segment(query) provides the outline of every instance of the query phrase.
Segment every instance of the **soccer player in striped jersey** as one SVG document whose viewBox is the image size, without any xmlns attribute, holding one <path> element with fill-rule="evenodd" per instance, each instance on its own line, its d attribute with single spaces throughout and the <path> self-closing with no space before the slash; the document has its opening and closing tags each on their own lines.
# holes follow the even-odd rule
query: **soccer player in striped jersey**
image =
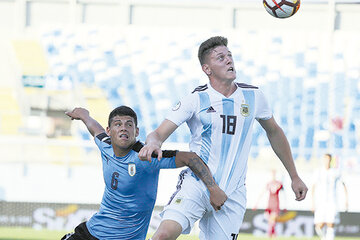
<svg viewBox="0 0 360 240">
<path fill-rule="evenodd" d="M 131 108 L 124 106 L 120 106 L 112 111 L 109 116 L 108 122 L 108 126 L 105 131 L 99 123 L 91 117 L 86 109 L 82 108 L 75 108 L 73 111 L 65 113 L 72 119 L 82 120 L 95 140 L 96 143 L 101 152 L 105 185 L 104 195 L 98 212 L 93 215 L 88 221 L 80 224 L 75 228 L 75 232 L 64 236 L 62 240 L 94 240 L 99 239 L 103 240 L 120 239 L 145 240 L 152 212 L 156 198 L 159 173 L 160 169 L 181 167 L 186 165 L 190 167 L 208 188 L 212 196 L 209 202 L 216 209 L 226 201 L 227 196 L 215 183 L 207 167 L 200 158 L 193 153 L 188 152 L 168 151 L 161 152 L 163 157 L 159 162 L 155 157 L 152 162 L 142 161 L 138 158 L 138 152 L 143 145 L 139 142 L 135 142 L 139 132 L 136 113 Z"/>
<path fill-rule="evenodd" d="M 199 60 L 203 71 L 207 76 L 209 80 L 208 84 L 198 87 L 189 95 L 182 99 L 158 128 L 147 136 L 146 144 L 139 153 L 139 158 L 150 160 L 151 153 L 155 151 L 161 159 L 161 145 L 175 130 L 178 126 L 186 122 L 191 132 L 190 150 L 196 153 L 207 164 L 216 182 L 227 195 L 228 199 L 219 211 L 214 211 L 207 202 L 209 198 L 205 186 L 188 170 L 180 174 L 181 186 L 162 213 L 162 221 L 152 240 L 165 239 L 175 239 L 182 233 L 189 233 L 194 223 L 200 219 L 200 239 L 215 240 L 236 239 L 242 223 L 246 207 L 246 182 L 247 160 L 251 142 L 253 123 L 257 120 L 265 130 L 271 145 L 273 149 L 282 162 L 289 174 L 292 181 L 292 187 L 298 201 L 302 200 L 306 197 L 307 188 L 297 173 L 288 141 L 282 130 L 276 122 L 262 92 L 256 87 L 241 83 L 235 82 L 236 73 L 232 55 L 227 46 L 227 39 L 223 37 L 212 37 L 201 44 L 198 53 Z"/>
<path fill-rule="evenodd" d="M 312 189 L 313 203 L 314 218 L 315 230 L 319 237 L 323 240 L 333 240 L 335 236 L 335 230 L 334 228 L 335 224 L 339 223 L 338 204 L 338 187 L 340 183 L 344 187 L 346 212 L 348 208 L 348 195 L 346 186 L 341 177 L 340 171 L 337 169 L 331 166 L 332 159 L 332 155 L 327 153 L 323 157 L 323 167 L 315 172 L 314 184 Z"/>
</svg>

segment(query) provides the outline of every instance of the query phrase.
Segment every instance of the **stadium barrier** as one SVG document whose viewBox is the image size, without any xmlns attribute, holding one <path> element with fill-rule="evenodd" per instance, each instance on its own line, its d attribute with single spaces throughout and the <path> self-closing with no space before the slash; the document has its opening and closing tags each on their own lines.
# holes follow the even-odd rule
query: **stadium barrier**
<svg viewBox="0 0 360 240">
<path fill-rule="evenodd" d="M 7 227 L 28 227 L 36 229 L 63 230 L 67 230 L 71 231 L 80 223 L 90 218 L 99 208 L 99 204 L 80 204 L 50 203 L 20 202 L 6 202 L 2 201 L 0 204 L 0 226 Z M 281 213 L 276 226 L 277 235 L 282 236 L 311 237 L 315 235 L 313 220 L 313 213 L 310 211 L 295 211 L 289 210 Z M 336 227 L 336 236 L 360 237 L 360 212 L 340 212 L 340 222 Z M 268 227 L 266 218 L 264 214 L 264 210 L 260 210 L 255 211 L 247 210 L 241 230 L 242 233 L 248 233 L 256 235 L 265 235 Z M 160 220 L 159 214 L 163 207 L 156 206 L 154 210 L 152 218 L 150 223 L 149 232 L 154 232 L 159 224 Z"/>
</svg>

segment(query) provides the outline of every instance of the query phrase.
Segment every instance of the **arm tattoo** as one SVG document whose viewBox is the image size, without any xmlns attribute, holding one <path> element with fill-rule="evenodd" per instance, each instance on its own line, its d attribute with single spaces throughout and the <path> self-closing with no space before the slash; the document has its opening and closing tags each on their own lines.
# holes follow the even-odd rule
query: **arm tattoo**
<svg viewBox="0 0 360 240">
<path fill-rule="evenodd" d="M 201 158 L 197 157 L 191 157 L 189 160 L 189 162 L 188 167 L 194 172 L 197 177 L 201 179 L 208 188 L 212 186 L 216 185 L 216 184 L 209 169 L 205 163 L 203 162 Z"/>
</svg>

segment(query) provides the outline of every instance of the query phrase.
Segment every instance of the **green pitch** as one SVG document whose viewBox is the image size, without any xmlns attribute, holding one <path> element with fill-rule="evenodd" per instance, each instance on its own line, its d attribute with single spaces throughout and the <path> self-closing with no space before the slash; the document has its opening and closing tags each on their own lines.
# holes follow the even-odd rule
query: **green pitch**
<svg viewBox="0 0 360 240">
<path fill-rule="evenodd" d="M 60 231 L 40 230 L 36 230 L 29 228 L 10 228 L 0 227 L 0 240 L 60 240 L 63 235 L 67 233 L 66 231 Z M 244 239 L 245 240 L 263 240 L 268 239 L 265 237 L 255 237 L 251 235 L 247 234 L 239 234 L 238 240 Z M 276 240 L 320 240 L 315 237 L 311 238 L 307 238 L 285 237 L 277 237 Z M 199 238 L 195 236 L 183 235 L 178 238 L 180 240 L 199 240 Z M 336 237 L 336 240 L 360 240 L 360 237 L 356 238 Z"/>
</svg>

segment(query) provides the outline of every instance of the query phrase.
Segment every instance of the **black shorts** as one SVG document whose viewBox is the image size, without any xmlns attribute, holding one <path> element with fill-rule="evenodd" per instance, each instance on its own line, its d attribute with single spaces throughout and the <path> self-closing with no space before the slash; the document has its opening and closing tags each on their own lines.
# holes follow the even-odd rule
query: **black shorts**
<svg viewBox="0 0 360 240">
<path fill-rule="evenodd" d="M 74 233 L 71 233 L 67 234 L 60 239 L 63 240 L 99 240 L 90 234 L 86 226 L 86 222 L 82 222 L 84 223 L 79 224 L 75 229 Z"/>
</svg>

